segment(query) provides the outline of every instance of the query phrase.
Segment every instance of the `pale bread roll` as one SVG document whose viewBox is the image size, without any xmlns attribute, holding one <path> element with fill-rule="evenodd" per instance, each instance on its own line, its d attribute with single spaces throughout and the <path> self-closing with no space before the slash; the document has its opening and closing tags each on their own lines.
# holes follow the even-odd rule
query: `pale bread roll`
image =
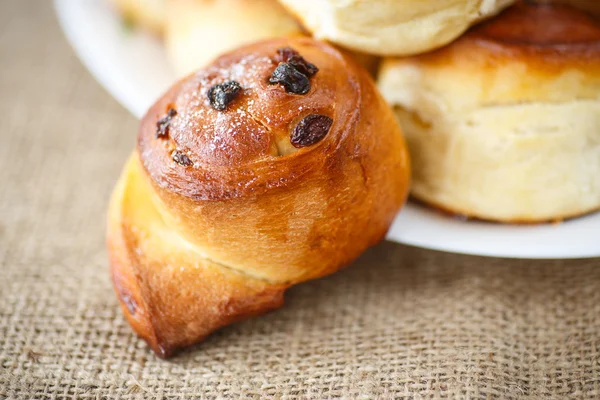
<svg viewBox="0 0 600 400">
<path fill-rule="evenodd" d="M 533 222 L 563 219 L 588 213 L 600 208 L 600 26 L 597 21 L 575 9 L 560 5 L 535 5 L 522 3 L 477 27 L 449 46 L 427 54 L 408 58 L 384 60 L 378 85 L 387 99 L 395 107 L 412 155 L 414 172 L 412 190 L 414 197 L 451 212 L 488 220 L 512 222 Z"/>
<path fill-rule="evenodd" d="M 184 76 L 205 65 L 223 53 L 239 46 L 261 39 L 291 35 L 295 36 L 305 33 L 289 13 L 275 0 L 110 0 L 118 9 L 125 21 L 131 22 L 135 25 L 160 35 L 164 33 L 167 51 L 171 63 L 178 76 Z M 381 57 L 359 52 L 352 52 L 353 57 L 374 76 Z"/>
<path fill-rule="evenodd" d="M 514 2 L 514 0 L 280 0 L 303 24 L 316 38 L 328 40 L 353 50 L 380 55 L 406 55 L 424 52 L 445 45 L 459 36 L 474 23 L 492 15 Z"/>
<path fill-rule="evenodd" d="M 203 67 L 225 52 L 246 44 L 264 39 L 302 34 L 301 28 L 296 22 L 276 0 L 176 0 L 169 3 L 165 34 L 165 41 L 169 57 L 178 75 L 183 76 L 199 68 Z"/>
</svg>

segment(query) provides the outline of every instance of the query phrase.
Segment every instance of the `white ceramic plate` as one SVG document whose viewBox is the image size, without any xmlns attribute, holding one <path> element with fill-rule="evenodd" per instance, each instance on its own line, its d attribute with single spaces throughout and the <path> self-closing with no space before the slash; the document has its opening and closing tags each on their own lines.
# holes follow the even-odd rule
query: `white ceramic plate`
<svg viewBox="0 0 600 400">
<path fill-rule="evenodd" d="M 67 38 L 83 62 L 101 84 L 126 108 L 139 118 L 145 111 L 175 79 L 159 40 L 142 32 L 128 32 L 118 17 L 107 4 L 107 0 L 55 0 L 56 11 Z M 505 257 L 536 258 L 579 258 L 600 256 L 600 213 L 555 225 L 521 226 L 512 226 L 473 221 L 464 221 L 446 216 L 414 204 L 408 204 L 397 217 L 388 235 L 389 240 L 427 248 L 470 254 Z"/>
</svg>

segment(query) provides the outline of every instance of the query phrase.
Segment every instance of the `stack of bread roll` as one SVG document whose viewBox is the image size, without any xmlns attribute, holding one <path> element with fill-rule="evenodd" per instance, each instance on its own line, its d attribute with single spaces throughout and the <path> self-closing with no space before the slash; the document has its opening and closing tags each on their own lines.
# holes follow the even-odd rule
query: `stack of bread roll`
<svg viewBox="0 0 600 400">
<path fill-rule="evenodd" d="M 600 23 L 595 19 L 600 13 L 600 2 L 593 0 L 540 0 L 536 1 L 496 0 L 253 0 L 112 0 L 127 18 L 163 36 L 170 59 L 177 73 L 183 76 L 205 65 L 218 56 L 241 45 L 268 38 L 310 34 L 346 49 L 377 78 L 379 88 L 394 110 L 408 143 L 413 162 L 412 197 L 436 208 L 469 217 L 502 222 L 540 222 L 560 220 L 588 213 L 600 208 L 600 118 L 597 71 L 600 66 Z"/>
<path fill-rule="evenodd" d="M 289 286 L 336 272 L 383 238 L 408 195 L 432 207 L 468 217 L 500 222 L 548 222 L 582 215 L 600 209 L 600 24 L 595 16 L 600 8 L 595 0 L 518 1 L 514 0 L 209 0 L 114 0 L 125 17 L 164 37 L 170 58 L 180 78 L 143 117 L 136 146 L 114 191 L 109 212 L 108 241 L 114 285 L 124 313 L 135 330 L 162 357 L 201 340 L 224 325 L 280 307 Z"/>
<path fill-rule="evenodd" d="M 454 42 L 434 51 L 408 57 L 388 58 L 382 63 L 378 84 L 387 100 L 394 108 L 408 142 L 414 166 L 412 196 L 435 207 L 471 217 L 502 222 L 539 222 L 565 219 L 598 210 L 600 205 L 600 24 L 591 16 L 569 6 L 549 3 L 519 2 L 496 17 L 474 27 Z"/>
</svg>

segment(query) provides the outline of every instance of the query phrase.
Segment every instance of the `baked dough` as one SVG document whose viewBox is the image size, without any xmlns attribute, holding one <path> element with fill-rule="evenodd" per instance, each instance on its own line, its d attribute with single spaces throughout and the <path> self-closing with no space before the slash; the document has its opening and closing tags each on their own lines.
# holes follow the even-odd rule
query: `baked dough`
<svg viewBox="0 0 600 400">
<path fill-rule="evenodd" d="M 421 53 L 444 45 L 455 39 L 476 22 L 493 15 L 515 0 L 280 0 L 303 24 L 317 39 L 324 39 L 354 50 L 380 55 L 405 55 Z"/>
<path fill-rule="evenodd" d="M 282 306 L 284 290 L 293 284 L 330 274 L 354 261 L 366 248 L 382 240 L 408 193 L 409 171 L 407 150 L 392 111 L 379 93 L 369 75 L 355 61 L 329 44 L 306 38 L 270 40 L 239 49 L 216 60 L 212 65 L 176 83 L 144 116 L 139 132 L 138 144 L 114 192 L 109 211 L 108 240 L 114 286 L 126 316 L 134 329 L 160 356 L 167 357 L 176 350 L 199 341 L 221 326 Z M 281 70 L 295 74 L 293 83 Z M 299 52 L 299 59 L 289 47 Z"/>
<path fill-rule="evenodd" d="M 276 0 L 176 0 L 169 3 L 165 33 L 165 43 L 170 60 L 178 76 L 184 76 L 206 65 L 222 54 L 245 44 L 265 39 L 293 35 L 299 35 L 303 32 L 296 22 Z"/>
<path fill-rule="evenodd" d="M 384 96 L 395 107 L 413 158 L 413 196 L 437 207 L 471 217 L 504 222 L 533 222 L 563 219 L 588 213 L 600 208 L 600 28 L 598 21 L 577 10 L 561 5 L 537 5 L 521 3 L 473 29 L 453 44 L 433 52 L 408 58 L 386 59 L 383 63 L 378 84 Z"/>
<path fill-rule="evenodd" d="M 591 14 L 595 15 L 600 16 L 600 1 L 596 0 L 545 0 L 545 1 L 565 4 L 573 6 Z"/>
</svg>

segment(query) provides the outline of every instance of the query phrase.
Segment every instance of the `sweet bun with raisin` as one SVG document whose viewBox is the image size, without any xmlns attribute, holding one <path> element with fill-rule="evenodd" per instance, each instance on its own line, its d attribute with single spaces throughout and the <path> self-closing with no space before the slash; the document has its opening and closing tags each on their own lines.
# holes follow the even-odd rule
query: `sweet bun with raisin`
<svg viewBox="0 0 600 400">
<path fill-rule="evenodd" d="M 305 27 L 317 38 L 327 40 L 353 50 L 384 56 L 418 54 L 444 45 L 455 39 L 467 30 L 469 26 L 493 15 L 514 2 L 513 0 L 335 0 L 279 0 L 283 5 L 302 22 Z"/>
<path fill-rule="evenodd" d="M 148 112 L 141 122 L 137 147 L 127 163 L 111 199 L 108 227 L 108 242 L 114 286 L 124 312 L 132 327 L 163 358 L 176 350 L 199 341 L 218 328 L 241 319 L 265 313 L 282 305 L 284 291 L 292 285 L 329 274 L 353 262 L 365 249 L 382 240 L 408 193 L 409 167 L 405 144 L 391 109 L 381 97 L 368 73 L 347 55 L 328 44 L 305 38 L 268 40 L 237 49 L 175 84 Z"/>
<path fill-rule="evenodd" d="M 501 222 L 541 222 L 578 216 L 600 209 L 600 23 L 578 9 L 550 3 L 521 2 L 493 19 L 475 27 L 450 46 L 422 55 L 384 60 L 379 79 L 379 86 L 387 100 L 395 107 L 399 121 L 407 139 L 413 162 L 412 195 L 427 203 L 462 215 Z"/>
</svg>

